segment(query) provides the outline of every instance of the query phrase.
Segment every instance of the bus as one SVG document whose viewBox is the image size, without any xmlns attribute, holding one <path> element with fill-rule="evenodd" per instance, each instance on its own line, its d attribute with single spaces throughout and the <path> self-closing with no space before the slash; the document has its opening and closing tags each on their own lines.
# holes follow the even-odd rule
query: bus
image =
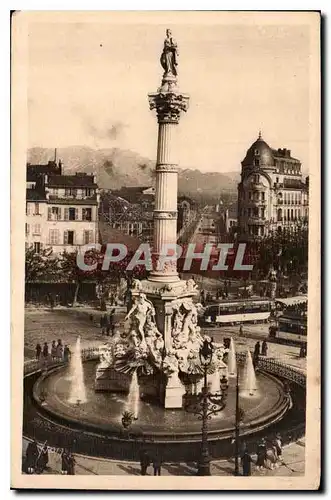
<svg viewBox="0 0 331 500">
<path fill-rule="evenodd" d="M 254 300 L 246 300 L 224 301 L 218 304 L 207 306 L 203 314 L 202 323 L 207 326 L 210 325 L 231 325 L 251 322 L 255 323 L 260 322 L 268 322 L 271 313 L 274 309 L 274 300 L 256 299 Z"/>
</svg>

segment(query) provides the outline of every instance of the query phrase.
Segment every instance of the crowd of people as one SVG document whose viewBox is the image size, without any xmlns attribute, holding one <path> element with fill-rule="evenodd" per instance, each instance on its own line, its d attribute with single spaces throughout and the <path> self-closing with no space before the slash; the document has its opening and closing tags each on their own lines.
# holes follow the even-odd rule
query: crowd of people
<svg viewBox="0 0 331 500">
<path fill-rule="evenodd" d="M 46 443 L 40 447 L 36 440 L 29 442 L 26 452 L 25 459 L 24 469 L 27 474 L 41 474 L 48 470 L 49 456 L 49 449 Z M 58 454 L 61 459 L 61 473 L 64 475 L 75 475 L 75 460 L 70 450 L 71 449 L 64 449 Z"/>
<path fill-rule="evenodd" d="M 268 446 L 268 444 L 265 438 L 261 438 L 261 440 L 257 443 L 256 452 L 256 458 L 255 463 L 257 470 L 262 470 L 268 467 L 268 461 L 272 467 L 282 460 L 282 440 L 281 435 L 277 433 Z M 254 461 L 245 444 L 244 443 L 241 455 L 242 476 L 250 476 L 252 472 L 251 466 Z"/>
<path fill-rule="evenodd" d="M 48 362 L 49 361 L 68 362 L 70 358 L 71 353 L 70 349 L 68 345 L 63 345 L 62 340 L 58 338 L 58 341 L 53 340 L 50 346 L 48 342 L 44 342 L 43 346 L 38 342 L 35 349 L 35 356 L 38 361 Z"/>
</svg>

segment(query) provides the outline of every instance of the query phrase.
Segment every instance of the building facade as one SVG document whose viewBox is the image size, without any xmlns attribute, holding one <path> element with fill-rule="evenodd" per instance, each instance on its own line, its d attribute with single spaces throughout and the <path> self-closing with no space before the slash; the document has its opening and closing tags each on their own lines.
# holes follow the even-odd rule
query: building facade
<svg viewBox="0 0 331 500">
<path fill-rule="evenodd" d="M 58 253 L 75 251 L 83 245 L 98 242 L 98 216 L 99 194 L 95 176 L 86 174 L 77 173 L 73 175 L 62 175 L 62 169 L 55 171 L 53 164 L 47 171 L 46 165 L 33 166 L 27 165 L 26 216 L 26 247 L 33 247 L 38 252 L 43 248 L 52 248 L 53 252 Z M 39 173 L 37 167 L 41 167 Z"/>
<path fill-rule="evenodd" d="M 287 149 L 272 149 L 262 138 L 260 133 L 258 138 L 247 151 L 245 158 L 242 162 L 241 181 L 238 185 L 238 232 L 241 237 L 251 238 L 262 237 L 274 230 L 281 231 L 285 228 L 293 228 L 296 223 L 306 223 L 308 219 L 309 187 L 309 178 L 303 179 L 301 168 L 301 162 L 291 156 L 291 151 Z"/>
</svg>

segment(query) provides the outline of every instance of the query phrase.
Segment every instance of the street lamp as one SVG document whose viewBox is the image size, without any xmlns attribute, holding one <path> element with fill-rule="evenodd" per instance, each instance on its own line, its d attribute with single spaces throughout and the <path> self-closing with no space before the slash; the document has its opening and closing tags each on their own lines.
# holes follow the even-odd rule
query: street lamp
<svg viewBox="0 0 331 500">
<path fill-rule="evenodd" d="M 204 379 L 204 383 L 201 394 L 195 395 L 186 395 L 185 409 L 190 412 L 198 416 L 202 423 L 201 434 L 202 432 L 201 453 L 198 465 L 198 470 L 197 475 L 202 476 L 210 476 L 210 460 L 208 446 L 208 420 L 214 415 L 221 411 L 225 408 L 228 386 L 228 382 L 225 376 L 223 375 L 220 381 L 221 394 L 211 394 L 208 390 L 207 374 L 213 358 L 213 343 L 209 340 L 205 339 L 199 351 L 199 357 L 203 369 Z"/>
</svg>

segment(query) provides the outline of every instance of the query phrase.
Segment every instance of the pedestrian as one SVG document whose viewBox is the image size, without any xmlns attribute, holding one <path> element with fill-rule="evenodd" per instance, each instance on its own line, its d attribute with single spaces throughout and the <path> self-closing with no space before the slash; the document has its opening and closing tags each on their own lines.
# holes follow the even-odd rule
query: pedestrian
<svg viewBox="0 0 331 500">
<path fill-rule="evenodd" d="M 41 345 L 39 344 L 41 343 L 37 343 L 36 348 L 36 359 L 39 360 L 41 355 L 42 349 Z"/>
<path fill-rule="evenodd" d="M 49 353 L 48 343 L 46 341 L 44 344 L 42 354 L 43 352 L 43 356 L 45 359 L 46 360 L 48 359 Z"/>
<path fill-rule="evenodd" d="M 48 450 L 46 443 L 45 443 L 39 455 L 39 459 L 38 457 L 36 468 L 37 468 L 39 473 L 42 473 L 47 467 L 49 459 Z"/>
<path fill-rule="evenodd" d="M 107 316 L 104 314 L 103 314 L 100 319 L 101 334 L 104 335 L 106 331 L 107 323 Z"/>
<path fill-rule="evenodd" d="M 262 356 L 267 356 L 268 350 L 268 346 L 266 341 L 264 338 L 262 345 Z"/>
<path fill-rule="evenodd" d="M 257 453 L 257 458 L 256 465 L 258 470 L 261 469 L 263 469 L 265 466 L 267 452 L 266 447 L 266 442 L 264 438 L 263 437 L 259 443 L 258 442 Z"/>
<path fill-rule="evenodd" d="M 75 466 L 75 461 L 73 456 L 70 450 L 68 449 L 64 449 L 61 458 L 62 458 L 61 473 L 64 475 L 75 475 L 74 464 Z"/>
<path fill-rule="evenodd" d="M 242 336 L 243 334 L 243 328 L 242 324 L 240 324 L 239 331 L 239 335 Z"/>
<path fill-rule="evenodd" d="M 37 443 L 35 440 L 28 444 L 26 452 L 26 469 L 28 474 L 32 474 L 35 472 L 36 464 L 38 457 L 39 453 Z"/>
<path fill-rule="evenodd" d="M 260 354 L 260 342 L 258 342 L 260 341 L 256 342 L 254 349 L 254 355 L 256 354 L 258 357 Z"/>
<path fill-rule="evenodd" d="M 49 298 L 50 308 L 53 309 L 54 307 L 54 299 L 52 294 L 49 294 Z"/>
<path fill-rule="evenodd" d="M 150 465 L 150 459 L 148 454 L 146 450 L 143 450 L 141 454 L 140 460 L 141 470 L 141 475 L 145 476 L 147 471 L 147 469 Z"/>
<path fill-rule="evenodd" d="M 242 468 L 243 472 L 243 476 L 251 476 L 251 468 L 252 458 L 247 449 L 246 449 L 243 454 L 241 460 Z"/>
<path fill-rule="evenodd" d="M 57 357 L 57 352 L 56 341 L 54 340 L 52 341 L 51 350 L 51 356 L 53 361 L 55 361 Z"/>
<path fill-rule="evenodd" d="M 58 361 L 62 361 L 63 359 L 64 347 L 63 349 L 62 340 L 60 339 L 58 339 L 58 343 L 56 347 L 56 356 Z"/>
<path fill-rule="evenodd" d="M 70 349 L 68 345 L 65 345 L 63 354 L 63 358 L 64 362 L 69 362 L 71 353 Z"/>
<path fill-rule="evenodd" d="M 111 336 L 115 335 L 114 334 L 115 320 L 115 308 L 113 308 L 110 312 L 108 319 L 107 329 L 107 333 L 108 337 L 110 332 L 111 332 Z"/>
<path fill-rule="evenodd" d="M 161 471 L 162 461 L 159 452 L 157 452 L 154 457 L 153 460 L 153 464 L 154 476 L 161 476 Z"/>
<path fill-rule="evenodd" d="M 277 458 L 279 460 L 281 460 L 282 456 L 282 439 L 280 434 L 278 433 L 277 433 L 273 442 L 273 444 L 276 450 Z"/>
<path fill-rule="evenodd" d="M 75 461 L 74 456 L 73 456 L 71 451 L 69 450 L 67 455 L 68 457 L 68 475 L 75 475 Z"/>
</svg>

